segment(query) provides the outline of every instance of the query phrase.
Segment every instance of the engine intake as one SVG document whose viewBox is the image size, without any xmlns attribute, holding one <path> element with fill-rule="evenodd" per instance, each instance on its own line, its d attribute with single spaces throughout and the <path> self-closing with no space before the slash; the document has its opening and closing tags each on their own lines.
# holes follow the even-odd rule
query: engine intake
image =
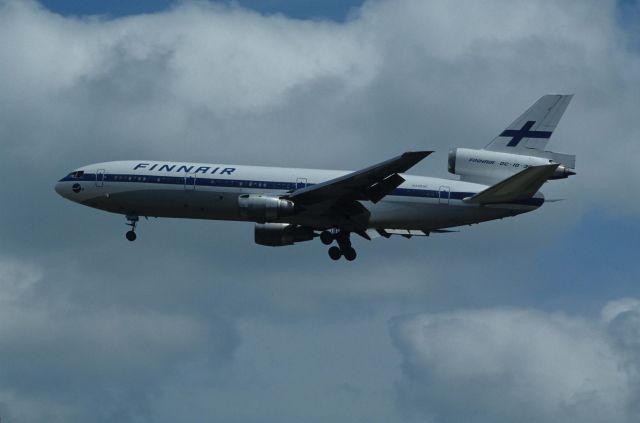
<svg viewBox="0 0 640 423">
<path fill-rule="evenodd" d="M 314 238 L 315 234 L 312 228 L 297 225 L 282 223 L 265 223 L 263 224 L 256 224 L 255 229 L 255 243 L 260 245 L 271 246 L 282 246 L 291 245 L 298 242 L 310 241 Z"/>
<path fill-rule="evenodd" d="M 254 194 L 243 194 L 238 197 L 238 204 L 241 217 L 248 220 L 255 221 L 259 223 L 263 223 L 276 220 L 282 217 L 293 214 L 294 210 L 294 202 L 277 197 Z"/>
</svg>

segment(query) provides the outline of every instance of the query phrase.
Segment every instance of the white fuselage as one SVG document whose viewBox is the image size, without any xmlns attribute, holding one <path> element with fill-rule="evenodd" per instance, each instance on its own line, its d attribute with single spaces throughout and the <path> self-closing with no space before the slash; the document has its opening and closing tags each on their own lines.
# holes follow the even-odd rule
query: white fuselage
<svg viewBox="0 0 640 423">
<path fill-rule="evenodd" d="M 186 218 L 226 220 L 243 220 L 238 207 L 238 197 L 243 194 L 285 195 L 296 189 L 326 181 L 349 173 L 348 171 L 189 163 L 150 161 L 117 161 L 94 164 L 77 169 L 59 181 L 55 188 L 60 195 L 75 202 L 110 212 L 135 216 Z M 486 185 L 446 179 L 407 175 L 403 174 L 405 182 L 376 204 L 362 200 L 362 205 L 370 211 L 368 227 L 375 228 L 432 230 L 474 223 L 515 215 L 537 209 L 544 201 L 540 193 L 530 200 L 517 203 L 486 205 L 468 204 L 462 200 L 486 189 Z M 292 215 L 277 221 L 308 226 L 318 230 L 340 227 L 341 222 L 321 214 L 306 213 L 303 217 Z"/>
</svg>

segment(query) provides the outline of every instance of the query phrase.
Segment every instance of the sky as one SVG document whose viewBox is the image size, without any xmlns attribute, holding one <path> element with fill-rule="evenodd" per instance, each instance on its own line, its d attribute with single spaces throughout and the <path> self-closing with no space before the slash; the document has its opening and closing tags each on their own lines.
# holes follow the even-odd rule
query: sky
<svg viewBox="0 0 640 423">
<path fill-rule="evenodd" d="M 637 268 L 640 233 L 639 165 L 640 52 L 637 39 L 640 5 L 631 1 L 587 0 L 580 2 L 489 0 L 484 2 L 431 0 L 170 2 L 0 0 L 0 167 L 5 200 L 0 208 L 0 416 L 4 422 L 210 421 L 231 422 L 580 422 L 637 422 L 640 416 L 640 273 Z M 457 147 L 481 148 L 539 97 L 552 92 L 576 95 L 547 147 L 577 156 L 577 175 L 542 187 L 547 198 L 565 199 L 525 215 L 421 239 L 353 240 L 360 256 L 353 263 L 331 261 L 319 241 L 275 249 L 254 245 L 251 223 L 154 219 L 140 221 L 136 243 L 125 241 L 125 218 L 70 203 L 53 192 L 55 182 L 73 169 L 89 163 L 127 159 L 191 161 L 319 168 L 358 169 L 416 148 L 437 151 L 412 170 L 416 174 L 446 177 L 447 150 Z"/>
<path fill-rule="evenodd" d="M 233 0 L 219 0 L 217 4 L 235 5 L 268 15 L 279 14 L 296 19 L 303 19 L 345 21 L 350 14 L 363 4 L 363 0 Z M 181 3 L 176 0 L 138 0 L 134 1 L 126 0 L 91 1 L 81 0 L 44 0 L 40 3 L 50 10 L 63 15 L 70 16 L 102 15 L 109 17 L 118 17 L 137 14 L 152 13 L 163 10 Z"/>
</svg>

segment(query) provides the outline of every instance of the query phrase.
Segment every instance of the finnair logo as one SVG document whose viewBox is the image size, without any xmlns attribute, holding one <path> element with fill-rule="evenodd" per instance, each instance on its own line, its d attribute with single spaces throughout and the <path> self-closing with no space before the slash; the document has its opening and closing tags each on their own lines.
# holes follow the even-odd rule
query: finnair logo
<svg viewBox="0 0 640 423">
<path fill-rule="evenodd" d="M 532 126 L 537 122 L 535 121 L 528 121 L 521 127 L 523 128 L 516 130 L 510 129 L 503 131 L 500 135 L 500 137 L 512 137 L 512 139 L 508 142 L 507 147 L 515 147 L 521 142 L 523 138 L 528 138 L 549 139 L 553 133 L 550 131 L 531 131 Z"/>
<path fill-rule="evenodd" d="M 168 172 L 189 173 L 198 174 L 196 173 L 207 174 L 230 175 L 237 169 L 230 167 L 223 168 L 219 167 L 201 166 L 200 167 L 174 164 L 162 164 L 138 163 L 134 168 L 134 170 L 143 169 L 150 171 L 163 172 Z"/>
</svg>

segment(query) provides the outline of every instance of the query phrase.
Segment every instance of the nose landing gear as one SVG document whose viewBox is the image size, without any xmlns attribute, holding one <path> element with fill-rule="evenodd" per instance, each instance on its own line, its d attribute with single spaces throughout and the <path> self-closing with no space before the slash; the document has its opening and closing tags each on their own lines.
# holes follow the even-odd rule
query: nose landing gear
<svg viewBox="0 0 640 423">
<path fill-rule="evenodd" d="M 135 241 L 137 237 L 136 233 L 135 232 L 136 225 L 139 220 L 138 216 L 131 215 L 127 215 L 126 217 L 127 221 L 127 225 L 131 227 L 131 230 L 127 231 L 125 236 L 127 240 L 131 241 Z"/>
<path fill-rule="evenodd" d="M 341 231 L 334 233 L 325 230 L 320 235 L 321 242 L 326 245 L 330 245 L 335 240 L 338 245 L 329 248 L 328 253 L 332 260 L 339 260 L 343 256 L 348 261 L 353 261 L 357 256 L 357 254 L 351 243 L 350 236 L 350 232 L 345 231 Z"/>
</svg>

